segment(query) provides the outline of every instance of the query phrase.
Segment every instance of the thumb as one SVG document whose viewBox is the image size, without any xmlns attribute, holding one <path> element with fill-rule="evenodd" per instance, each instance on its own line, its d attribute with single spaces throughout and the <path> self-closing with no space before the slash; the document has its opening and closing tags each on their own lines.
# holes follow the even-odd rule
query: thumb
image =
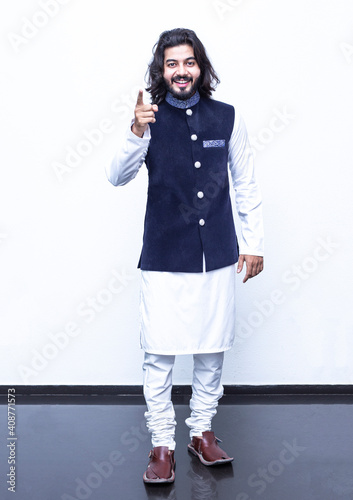
<svg viewBox="0 0 353 500">
<path fill-rule="evenodd" d="M 137 105 L 141 105 L 145 104 L 143 102 L 143 90 L 140 89 L 138 94 L 137 101 Z"/>
<path fill-rule="evenodd" d="M 242 271 L 244 263 L 244 255 L 240 255 L 239 257 L 237 269 L 237 273 L 240 273 Z"/>
</svg>

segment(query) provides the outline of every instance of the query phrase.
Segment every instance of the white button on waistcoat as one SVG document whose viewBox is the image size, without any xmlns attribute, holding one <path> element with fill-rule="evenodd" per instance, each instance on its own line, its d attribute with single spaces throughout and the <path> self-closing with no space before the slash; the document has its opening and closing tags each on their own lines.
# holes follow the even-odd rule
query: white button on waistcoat
<svg viewBox="0 0 353 500">
<path fill-rule="evenodd" d="M 186 112 L 187 115 L 191 116 L 193 113 L 194 112 L 190 109 L 187 109 Z"/>
<path fill-rule="evenodd" d="M 201 162 L 197 161 L 194 163 L 195 168 L 200 168 L 201 166 Z"/>
<path fill-rule="evenodd" d="M 202 198 L 204 197 L 204 193 L 201 191 L 200 190 L 197 194 L 197 197 L 201 199 Z"/>
<path fill-rule="evenodd" d="M 194 141 L 198 140 L 197 139 L 197 135 L 196 134 L 192 134 L 194 135 L 191 135 L 191 139 Z"/>
<path fill-rule="evenodd" d="M 200 219 L 199 221 L 199 225 L 202 226 L 206 225 L 205 224 L 205 220 L 204 219 Z"/>
</svg>

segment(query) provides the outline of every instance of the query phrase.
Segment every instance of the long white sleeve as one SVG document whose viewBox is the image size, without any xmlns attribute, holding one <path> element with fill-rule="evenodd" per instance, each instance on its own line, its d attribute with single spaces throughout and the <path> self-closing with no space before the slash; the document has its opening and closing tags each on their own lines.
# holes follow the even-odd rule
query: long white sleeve
<svg viewBox="0 0 353 500">
<path fill-rule="evenodd" d="M 131 130 L 130 126 L 127 132 L 123 144 L 114 157 L 110 165 L 108 164 L 106 168 L 106 174 L 108 179 L 114 186 L 123 185 L 129 182 L 136 176 L 146 157 L 151 136 L 149 125 L 148 128 L 145 132 L 142 138 L 136 136 Z"/>
<path fill-rule="evenodd" d="M 260 188 L 255 178 L 254 159 L 252 151 L 249 142 L 246 127 L 243 118 L 239 112 L 235 109 L 235 118 L 233 130 L 229 145 L 228 158 L 232 181 L 235 192 L 235 202 L 241 225 L 241 233 L 238 237 L 240 254 L 264 256 L 264 243 L 262 209 L 262 202 Z"/>
</svg>

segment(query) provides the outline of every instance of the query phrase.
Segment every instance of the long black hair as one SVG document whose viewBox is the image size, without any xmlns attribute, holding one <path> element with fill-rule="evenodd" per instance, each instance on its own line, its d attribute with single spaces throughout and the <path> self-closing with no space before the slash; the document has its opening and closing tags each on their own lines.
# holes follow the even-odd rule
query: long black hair
<svg viewBox="0 0 353 500">
<path fill-rule="evenodd" d="M 198 90 L 201 96 L 210 97 L 215 88 L 220 81 L 206 53 L 204 46 L 197 36 L 194 31 L 182 28 L 179 28 L 163 32 L 160 36 L 158 42 L 154 45 L 153 52 L 153 57 L 148 67 L 146 74 L 146 81 L 149 86 L 145 90 L 151 93 L 152 99 L 152 103 L 159 104 L 165 98 L 167 91 L 163 76 L 164 70 L 164 52 L 166 48 L 174 47 L 180 45 L 186 44 L 193 47 L 195 59 L 200 68 L 200 81 Z"/>
</svg>

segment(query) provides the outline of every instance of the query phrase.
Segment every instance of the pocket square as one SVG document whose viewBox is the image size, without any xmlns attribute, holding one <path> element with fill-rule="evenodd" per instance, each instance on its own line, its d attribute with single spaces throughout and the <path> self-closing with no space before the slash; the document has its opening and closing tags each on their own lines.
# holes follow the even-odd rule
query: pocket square
<svg viewBox="0 0 353 500">
<path fill-rule="evenodd" d="M 206 148 L 223 147 L 225 147 L 225 140 L 205 140 L 207 141 L 203 141 L 203 147 Z"/>
</svg>

